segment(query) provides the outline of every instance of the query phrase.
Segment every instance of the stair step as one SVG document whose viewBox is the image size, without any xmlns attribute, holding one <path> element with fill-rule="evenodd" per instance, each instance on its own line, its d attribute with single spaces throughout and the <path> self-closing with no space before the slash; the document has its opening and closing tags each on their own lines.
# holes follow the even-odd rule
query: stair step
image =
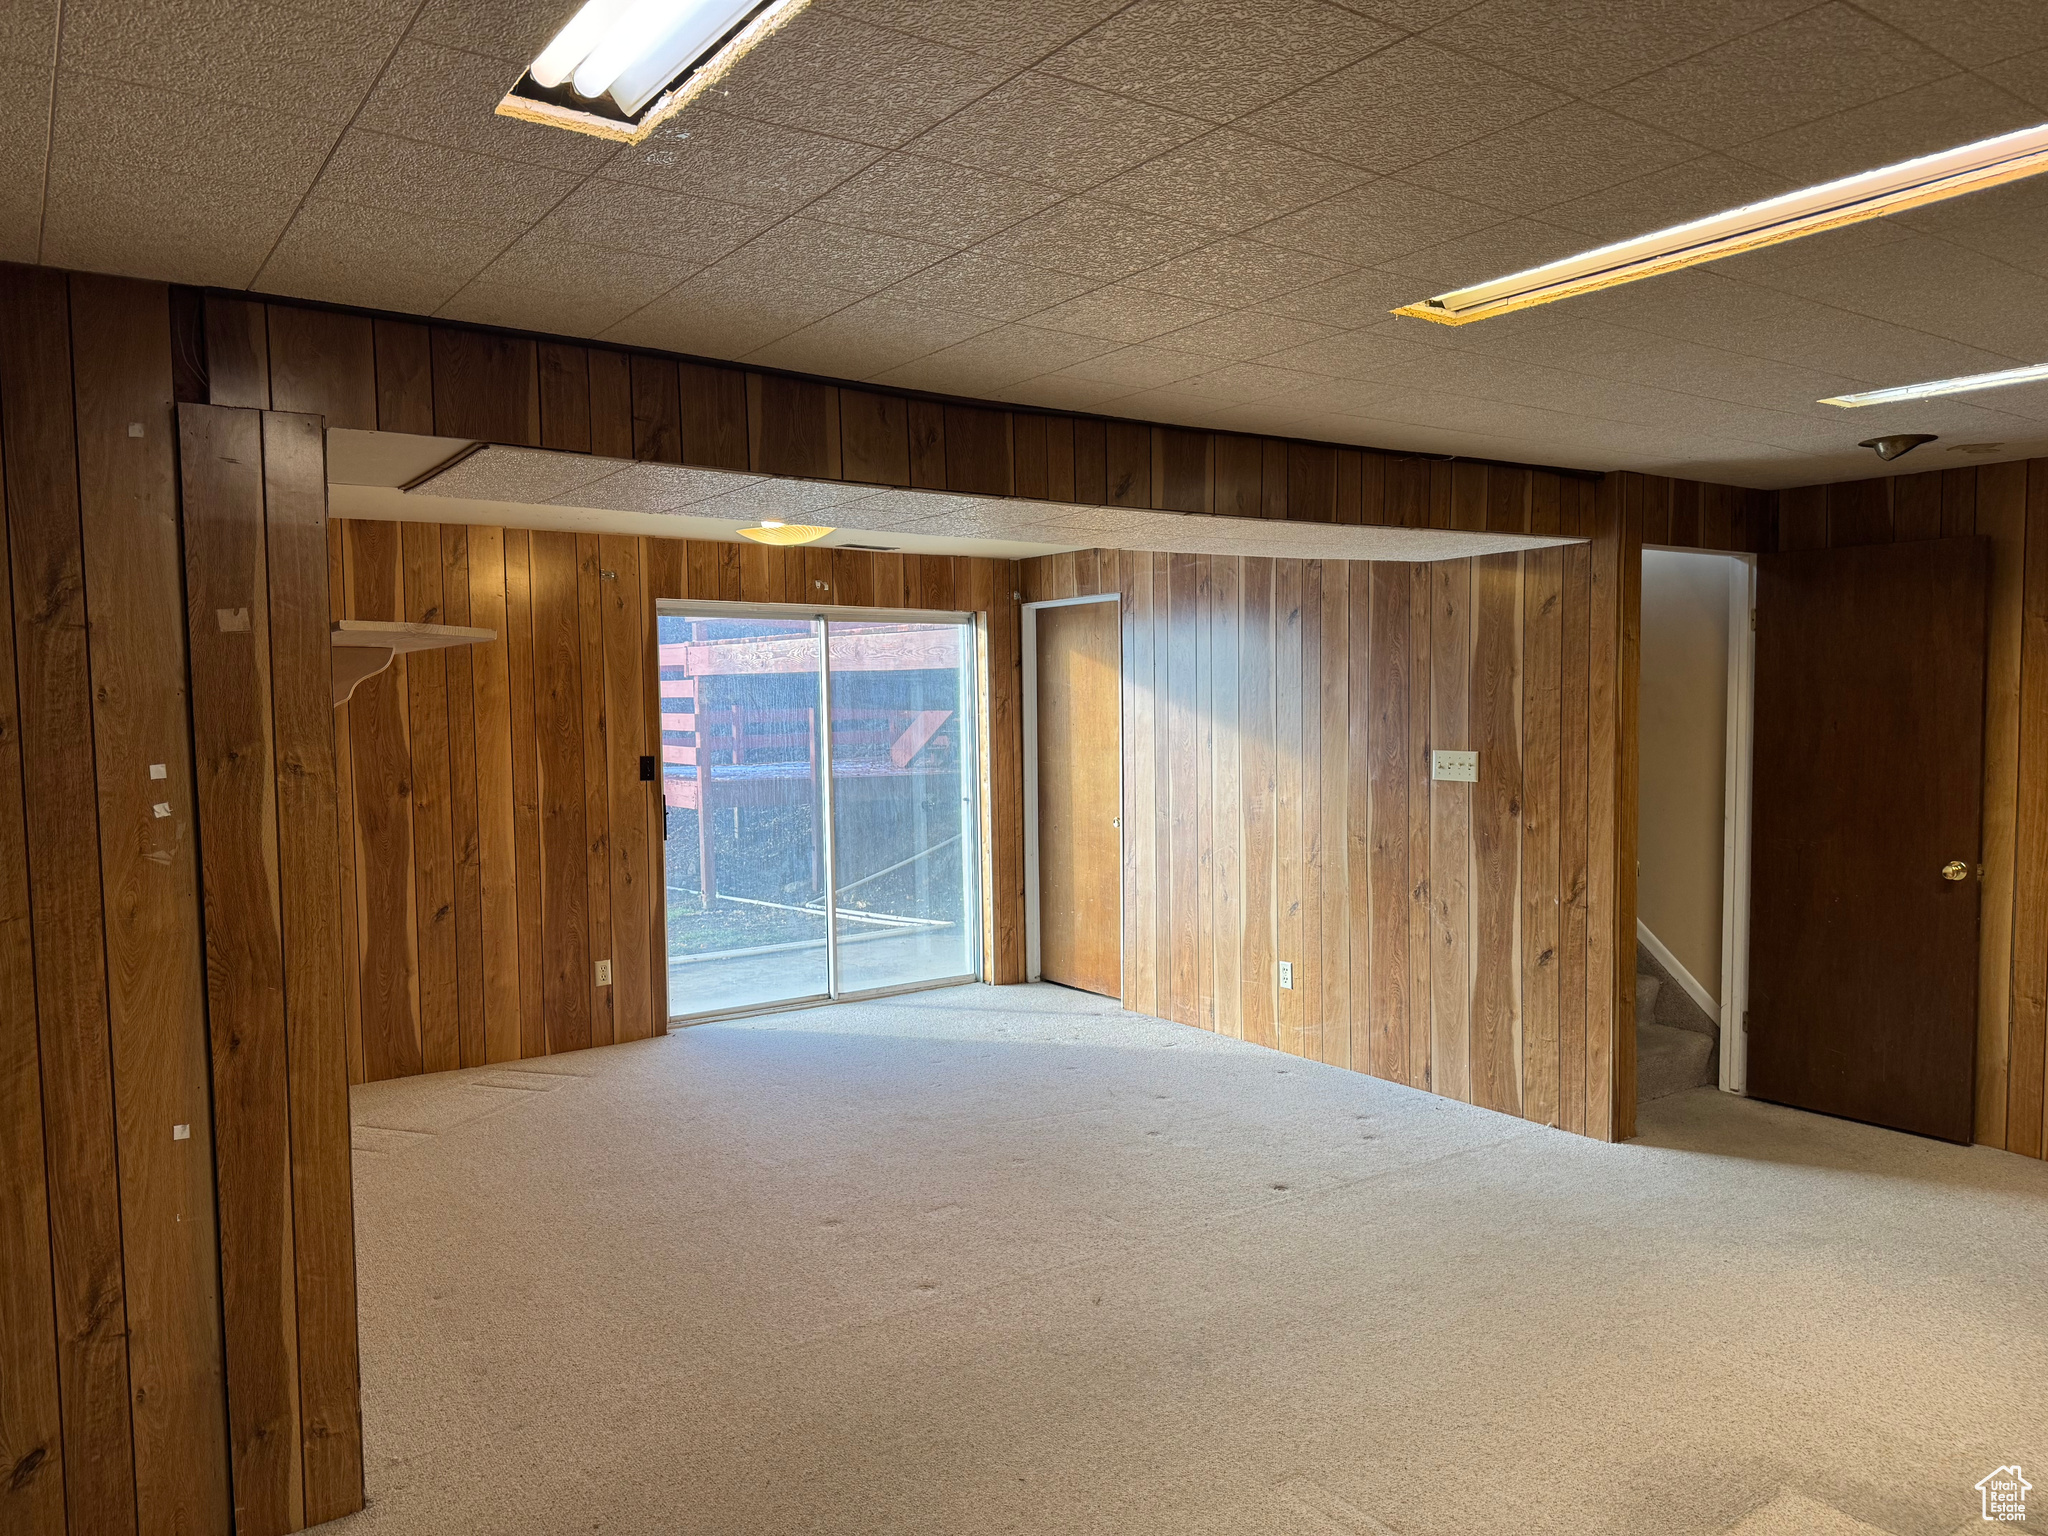
<svg viewBox="0 0 2048 1536">
<path fill-rule="evenodd" d="M 1661 978 L 1639 971 L 1636 976 L 1636 1016 L 1638 1020 L 1647 1020 L 1654 1016 L 1657 1002 L 1663 983 Z"/>
<path fill-rule="evenodd" d="M 1695 1088 L 1711 1086 L 1718 1082 L 1717 1044 L 1714 1038 L 1695 1031 L 1650 1023 L 1637 1024 L 1637 1091 L 1639 1103 Z"/>
</svg>

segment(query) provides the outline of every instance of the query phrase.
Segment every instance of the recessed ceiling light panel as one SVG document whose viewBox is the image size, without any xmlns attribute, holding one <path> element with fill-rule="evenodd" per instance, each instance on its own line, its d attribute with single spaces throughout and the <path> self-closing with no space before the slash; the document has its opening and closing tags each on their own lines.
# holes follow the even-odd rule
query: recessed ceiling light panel
<svg viewBox="0 0 2048 1536">
<path fill-rule="evenodd" d="M 836 531 L 831 527 L 808 525 L 790 525 L 777 521 L 764 519 L 758 527 L 744 527 L 737 530 L 741 536 L 762 544 L 778 546 L 792 546 L 812 543 Z"/>
<path fill-rule="evenodd" d="M 1850 408 L 1958 394 L 2048 380 L 2048 363 L 1855 393 L 1822 399 L 1820 403 Z"/>
<path fill-rule="evenodd" d="M 2048 123 L 1784 195 L 1422 300 L 1392 312 L 1449 325 L 1459 325 L 1653 276 L 1988 188 L 2048 170 Z"/>
<path fill-rule="evenodd" d="M 587 0 L 497 105 L 499 114 L 624 142 L 637 142 L 723 76 L 751 48 L 806 7 L 810 0 Z"/>
</svg>

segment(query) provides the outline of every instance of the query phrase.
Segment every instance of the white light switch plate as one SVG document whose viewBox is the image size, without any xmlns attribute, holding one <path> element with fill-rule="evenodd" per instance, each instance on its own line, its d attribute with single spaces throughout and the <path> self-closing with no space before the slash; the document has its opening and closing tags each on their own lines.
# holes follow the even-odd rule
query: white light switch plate
<svg viewBox="0 0 2048 1536">
<path fill-rule="evenodd" d="M 595 986 L 607 986 L 612 984 L 612 963 L 608 960 L 598 960 L 595 964 Z"/>
<path fill-rule="evenodd" d="M 1292 962 L 1282 961 L 1279 964 L 1279 984 L 1282 989 L 1291 990 L 1293 986 L 1293 971 Z"/>
<path fill-rule="evenodd" d="M 1432 778 L 1439 781 L 1477 782 L 1479 778 L 1477 751 L 1435 750 L 1432 754 Z"/>
</svg>

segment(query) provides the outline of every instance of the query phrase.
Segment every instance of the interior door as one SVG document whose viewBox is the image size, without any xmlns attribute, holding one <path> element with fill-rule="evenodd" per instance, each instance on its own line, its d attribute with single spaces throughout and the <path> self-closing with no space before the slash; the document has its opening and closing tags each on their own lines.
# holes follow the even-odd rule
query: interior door
<svg viewBox="0 0 2048 1536">
<path fill-rule="evenodd" d="M 1040 608 L 1036 616 L 1038 843 L 1040 976 L 1046 980 L 1110 996 L 1120 995 L 1120 639 L 1117 603 L 1101 601 Z"/>
<path fill-rule="evenodd" d="M 1763 556 L 1757 587 L 1748 1088 L 1755 1097 L 1957 1142 L 1968 1142 L 1972 1127 L 1980 868 L 1982 740 L 1989 546 L 1982 538 L 1960 538 Z"/>
</svg>

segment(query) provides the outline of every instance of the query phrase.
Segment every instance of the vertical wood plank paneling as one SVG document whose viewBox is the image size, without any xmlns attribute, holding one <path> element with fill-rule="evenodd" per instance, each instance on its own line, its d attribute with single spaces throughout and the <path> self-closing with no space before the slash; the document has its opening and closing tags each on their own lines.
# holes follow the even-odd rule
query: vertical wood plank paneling
<svg viewBox="0 0 2048 1536">
<path fill-rule="evenodd" d="M 1160 892 L 1156 877 L 1157 844 L 1155 815 L 1158 788 L 1156 720 L 1159 704 L 1155 672 L 1164 593 L 1154 592 L 1152 556 L 1146 552 L 1122 557 L 1131 565 L 1130 642 L 1125 648 L 1127 703 L 1124 719 L 1128 767 L 1124 794 L 1125 905 L 1130 935 L 1124 965 L 1126 1007 L 1153 1016 L 1159 1012 L 1157 926 Z"/>
<path fill-rule="evenodd" d="M 1262 462 L 1260 515 L 1269 519 L 1285 519 L 1288 515 L 1287 491 L 1287 443 L 1278 439 L 1264 438 L 1259 440 Z"/>
<path fill-rule="evenodd" d="M 1432 1067 L 1434 1091 L 1464 1101 L 1473 1097 L 1470 1059 L 1472 947 L 1469 906 L 1473 786 L 1447 782 L 1430 784 L 1429 904 L 1431 931 Z M 1435 748 L 1454 749 L 1473 743 L 1468 722 L 1473 561 L 1445 561 L 1432 566 L 1431 742 Z M 1470 483 L 1462 474 L 1452 484 Z"/>
<path fill-rule="evenodd" d="M 943 407 L 937 402 L 914 399 L 907 402 L 907 429 L 909 441 L 909 461 L 910 485 L 916 488 L 945 489 L 945 452 Z"/>
<path fill-rule="evenodd" d="M 2024 566 L 2022 594 L 2018 772 L 2014 836 L 2015 874 L 2005 1146 L 2030 1158 L 2044 1155 L 2044 1078 L 2048 1065 L 2048 461 L 2036 460 L 2027 465 Z"/>
<path fill-rule="evenodd" d="M 1520 735 L 1521 555 L 1493 555 L 1473 560 L 1473 627 L 1471 741 L 1480 754 L 1481 778 L 1472 795 L 1473 971 L 1470 1072 L 1472 1101 L 1508 1113 L 1522 1110 L 1520 968 L 1517 961 L 1523 788 Z"/>
<path fill-rule="evenodd" d="M 78 276 L 70 281 L 83 576 L 92 609 L 88 635 L 109 1014 L 138 1524 L 142 1530 L 225 1529 L 230 1517 L 219 1308 L 204 973 L 199 913 L 169 336 L 165 290 L 160 285 Z M 325 642 L 325 585 L 311 612 Z M 173 1140 L 167 1126 L 195 1126 L 191 1139 Z"/>
<path fill-rule="evenodd" d="M 1299 939 L 1296 983 L 1302 1055 L 1311 1059 L 1323 1059 L 1321 1012 L 1327 990 L 1320 955 L 1322 914 L 1321 782 L 1321 658 L 1324 561 L 1302 561 L 1299 595 L 1299 664 L 1295 678 L 1299 715 L 1297 739 L 1299 880 L 1297 905 Z"/>
<path fill-rule="evenodd" d="M 495 633 L 492 643 L 470 647 L 473 687 L 480 920 L 479 947 L 483 972 L 484 1060 L 491 1063 L 515 1060 L 521 1056 L 521 961 L 518 862 L 516 849 L 509 621 L 505 577 L 505 532 L 499 528 L 480 526 L 469 530 L 470 623 Z"/>
<path fill-rule="evenodd" d="M 1980 487 L 1980 472 L 1970 469 L 1952 469 L 1939 472 L 1941 480 L 1941 537 L 1965 536 L 1975 530 L 1976 519 L 1975 515 Z"/>
<path fill-rule="evenodd" d="M 412 776 L 407 679 L 410 658 L 399 658 L 385 671 L 361 682 L 348 705 L 356 808 L 354 838 L 364 1075 L 370 1082 L 422 1071 L 419 1021 L 415 862 L 412 823 Z M 351 522 L 345 539 L 356 618 L 397 621 L 405 616 L 400 524 Z"/>
<path fill-rule="evenodd" d="M 1025 981 L 1023 789 L 1021 602 L 1016 595 L 1022 578 L 1015 563 L 978 561 L 973 564 L 988 571 L 987 614 L 991 738 L 987 746 L 992 782 L 989 802 L 993 817 L 993 835 L 991 960 L 997 985 Z"/>
<path fill-rule="evenodd" d="M 435 430 L 431 344 L 427 325 L 379 318 L 372 323 L 377 396 L 377 425 L 379 430 L 431 436 Z"/>
<path fill-rule="evenodd" d="M 1173 899 L 1165 923 L 1171 972 L 1171 1011 L 1166 1015 L 1185 1024 L 1199 1023 L 1198 950 L 1200 869 L 1197 847 L 1199 707 L 1196 699 L 1198 571 L 1194 555 L 1173 555 L 1169 561 L 1169 609 L 1166 652 L 1167 728 L 1162 737 L 1168 755 L 1162 766 L 1167 792 L 1164 822 L 1170 833 L 1160 871 L 1161 881 L 1169 881 Z"/>
<path fill-rule="evenodd" d="M 62 1417 L 65 1494 L 73 1529 L 134 1530 L 136 1518 L 124 1291 L 115 1132 L 99 846 L 72 371 L 66 279 L 40 269 L 0 268 L 0 461 L 4 461 L 31 919 Z"/>
<path fill-rule="evenodd" d="M 1401 563 L 1379 562 L 1367 566 L 1369 642 L 1351 649 L 1356 696 L 1371 701 L 1368 709 L 1353 711 L 1353 771 L 1362 769 L 1368 788 L 1365 859 L 1369 892 L 1366 921 L 1352 920 L 1368 936 L 1367 987 L 1363 993 L 1364 1034 L 1353 1033 L 1352 1064 L 1396 1083 L 1409 1081 L 1410 838 L 1409 779 L 1410 569 Z M 1354 583 L 1354 627 L 1360 616 Z"/>
<path fill-rule="evenodd" d="M 1152 500 L 1152 441 L 1151 428 L 1128 422 L 1114 421 L 1107 424 L 1104 443 L 1105 463 L 1105 501 L 1109 506 L 1150 507 Z"/>
<path fill-rule="evenodd" d="M 632 456 L 636 461 L 681 464 L 684 460 L 682 409 L 677 365 L 672 360 L 632 353 L 629 368 Z"/>
<path fill-rule="evenodd" d="M 1992 542 L 1991 583 L 1988 603 L 1982 856 L 1985 877 L 1982 882 L 1974 1138 L 1996 1148 L 2006 1146 L 2015 904 L 2015 823 L 2020 755 L 2020 687 L 2024 625 L 2022 593 L 2027 560 L 2027 466 L 2013 463 L 1960 472 L 1973 478 L 1974 531 Z"/>
<path fill-rule="evenodd" d="M 1290 1054 L 1304 1055 L 1304 1000 L 1314 968 L 1305 964 L 1302 942 L 1303 900 L 1302 782 L 1303 666 L 1302 635 L 1303 561 L 1275 561 L 1274 596 L 1275 663 L 1274 676 L 1274 816 L 1273 951 L 1277 1046 Z M 1291 989 L 1277 988 L 1277 965 L 1282 961 L 1292 962 L 1295 984 Z"/>
<path fill-rule="evenodd" d="M 1584 1078 L 1586 1135 L 1610 1140 L 1615 1132 L 1613 1105 L 1614 1042 L 1618 1027 L 1615 977 L 1624 958 L 1632 961 L 1633 947 L 1620 948 L 1617 844 L 1619 735 L 1622 729 L 1620 692 L 1622 544 L 1621 477 L 1610 475 L 1596 486 L 1591 515 L 1588 578 L 1589 602 L 1588 909 Z"/>
<path fill-rule="evenodd" d="M 426 650 L 405 658 L 410 750 L 409 798 L 412 815 L 412 873 L 415 890 L 418 1022 L 422 1067 L 429 1072 L 461 1066 L 455 923 L 455 879 L 445 650 Z M 414 622 L 443 623 L 441 543 L 435 525 L 401 524 L 406 619 Z"/>
<path fill-rule="evenodd" d="M 605 457 L 625 460 L 633 457 L 633 419 L 631 361 L 627 354 L 603 348 L 587 349 L 586 373 L 588 389 L 590 452 Z M 564 388 L 573 392 L 574 372 L 564 382 Z M 549 411 L 543 402 L 543 428 L 545 434 Z"/>
<path fill-rule="evenodd" d="M 354 758 L 349 707 L 340 707 L 334 715 L 338 829 L 341 851 L 341 918 L 345 973 L 343 1005 L 350 1085 L 365 1082 L 360 983 L 362 956 L 356 876 Z M 328 525 L 329 553 L 329 621 L 353 616 L 348 579 L 349 561 L 345 522 L 330 518 Z"/>
<path fill-rule="evenodd" d="M 589 1047 L 592 1036 L 588 911 L 590 873 L 583 760 L 582 651 L 577 535 L 537 531 L 531 534 L 532 673 L 536 754 L 538 762 L 542 1004 L 547 1052 Z"/>
<path fill-rule="evenodd" d="M 435 434 L 520 446 L 541 445 L 540 402 L 537 345 L 532 339 L 436 324 L 430 327 Z"/>
<path fill-rule="evenodd" d="M 973 494 L 1008 496 L 1013 490 L 1012 448 L 1010 438 L 1010 415 L 1005 411 L 949 404 L 944 407 L 945 460 L 948 490 Z"/>
<path fill-rule="evenodd" d="M 554 450 L 584 453 L 593 452 L 591 370 L 587 348 L 552 342 L 541 342 L 537 354 L 540 434 L 541 445 Z"/>
<path fill-rule="evenodd" d="M 1089 505 L 1105 505 L 1108 493 L 1107 437 L 1105 423 L 1099 419 L 1078 418 L 1073 421 L 1073 449 L 1074 501 Z"/>
<path fill-rule="evenodd" d="M 1322 759 L 1319 772 L 1321 805 L 1321 873 L 1322 1061 L 1340 1066 L 1350 1066 L 1352 912 L 1348 828 L 1352 798 L 1349 779 L 1349 662 L 1352 578 L 1365 579 L 1363 568 L 1341 561 L 1324 562 L 1320 690 Z"/>
<path fill-rule="evenodd" d="M 28 1536 L 65 1536 L 66 1520 L 48 1184 L 35 997 L 20 719 L 17 703 L 12 581 L 0 583 L 0 1464 L 11 1472 L 0 1484 L 0 1525 Z M 0 435 L 0 529 L 6 528 L 7 480 L 4 435 Z"/>
<path fill-rule="evenodd" d="M 650 990 L 655 961 L 650 951 L 654 930 L 649 912 L 656 872 L 649 866 L 650 823 L 657 786 L 639 780 L 639 757 L 646 752 L 659 756 L 659 743 L 649 739 L 642 669 L 648 636 L 638 538 L 604 536 L 599 551 L 602 567 L 613 574 L 601 582 L 604 674 L 604 743 L 607 754 L 611 934 L 613 1033 L 617 1040 L 639 1040 L 653 1035 L 656 1021 Z"/>
<path fill-rule="evenodd" d="M 585 876 L 587 894 L 588 958 L 594 968 L 585 974 L 590 988 L 590 1044 L 611 1044 L 615 1038 L 614 1002 L 618 968 L 614 964 L 612 984 L 598 985 L 593 962 L 612 958 L 612 852 L 610 832 L 611 787 L 608 760 L 603 607 L 602 588 L 614 584 L 599 560 L 599 536 L 588 533 L 577 538 L 577 611 L 581 713 L 581 768 L 584 782 Z"/>
<path fill-rule="evenodd" d="M 813 478 L 836 478 L 840 471 L 835 430 L 837 395 L 832 387 L 810 380 L 748 372 L 747 376 L 752 466 L 757 472 Z"/>
<path fill-rule="evenodd" d="M 1262 504 L 1263 449 L 1258 439 L 1219 432 L 1214 437 L 1214 479 L 1213 510 L 1220 515 L 1247 517 L 1263 517 Z"/>
<path fill-rule="evenodd" d="M 1076 501 L 1074 421 L 1070 416 L 1047 416 L 1045 420 L 1046 448 L 1046 496 L 1049 500 L 1071 502 Z"/>
<path fill-rule="evenodd" d="M 1632 957 L 1637 924 L 1636 881 L 1638 846 L 1639 679 L 1642 517 L 1632 485 L 1623 485 L 1619 590 L 1621 626 L 1617 690 L 1619 725 L 1616 758 L 1618 780 L 1615 826 L 1616 908 L 1613 929 L 1617 958 Z M 1615 1105 L 1612 1135 L 1622 1141 L 1635 1136 L 1636 1072 L 1635 992 L 1632 967 L 1617 966 L 1611 975 L 1616 1002 L 1609 1090 Z"/>
<path fill-rule="evenodd" d="M 1275 911 L 1277 831 L 1276 694 L 1277 654 L 1275 561 L 1265 557 L 1246 557 L 1241 564 L 1242 599 L 1238 686 L 1240 791 L 1243 805 L 1240 971 L 1241 1038 L 1270 1047 L 1277 1043 L 1275 948 Z"/>
<path fill-rule="evenodd" d="M 900 396 L 842 387 L 840 394 L 842 473 L 849 480 L 902 487 L 911 484 L 907 402 Z M 1019 495 L 1043 495 L 1043 426 L 1035 433 L 1037 489 L 1026 490 L 1020 482 Z M 1019 438 L 1020 461 L 1026 452 L 1025 439 Z M 1042 418 L 1021 418 L 1042 424 Z"/>
<path fill-rule="evenodd" d="M 1586 1129 L 1586 1001 L 1589 976 L 1588 875 L 1589 712 L 1590 704 L 1590 548 L 1580 543 L 1562 551 L 1562 593 L 1560 637 L 1559 967 L 1558 1084 L 1559 1125 L 1582 1135 Z M 1590 509 L 1590 489 L 1582 482 L 1567 482 L 1567 532 L 1580 533 Z"/>
<path fill-rule="evenodd" d="M 285 1006 L 261 426 L 257 413 L 186 405 L 180 411 L 185 546 L 209 1014 L 213 1064 L 216 1157 L 233 1487 L 238 1531 L 270 1533 L 299 1529 L 305 1517 L 290 1116 L 289 1052 Z"/>
<path fill-rule="evenodd" d="M 1219 621 L 1216 606 L 1216 565 L 1219 557 L 1204 554 L 1196 557 L 1194 636 L 1195 656 L 1192 700 L 1195 765 L 1194 874 L 1195 1023 L 1211 1032 L 1217 1029 L 1216 990 L 1215 833 L 1215 685 L 1216 633 Z"/>
<path fill-rule="evenodd" d="M 208 294 L 203 303 L 210 404 L 267 409 L 271 399 L 266 310 L 261 302 Z M 62 276 L 51 272 L 48 278 L 61 285 Z"/>
<path fill-rule="evenodd" d="M 1522 817 L 1520 954 L 1522 1007 L 1521 1091 L 1524 1116 L 1552 1126 L 1560 1120 L 1560 923 L 1559 872 L 1562 798 L 1561 779 L 1563 550 L 1530 551 L 1524 555 L 1522 692 L 1523 780 L 1519 802 Z M 1557 487 L 1553 477 L 1538 480 L 1532 531 L 1557 532 Z"/>
<path fill-rule="evenodd" d="M 1153 489 L 1155 505 L 1167 510 L 1186 512 L 1209 512 L 1209 458 L 1210 434 L 1166 427 L 1158 429 L 1158 472 Z"/>
<path fill-rule="evenodd" d="M 745 376 L 740 370 L 684 361 L 678 365 L 681 405 L 683 463 L 698 466 L 744 470 L 749 462 L 749 423 Z"/>
<path fill-rule="evenodd" d="M 1941 537 L 1942 517 L 1942 471 L 1931 471 L 1898 477 L 1893 484 L 1893 533 L 1896 541 L 1905 542 Z"/>
<path fill-rule="evenodd" d="M 271 406 L 279 411 L 312 413 L 324 417 L 327 427 L 368 431 L 377 429 L 376 371 L 371 320 L 366 316 L 281 305 L 267 306 Z"/>
<path fill-rule="evenodd" d="M 1212 566 L 1216 623 L 1212 672 L 1214 733 L 1214 802 L 1227 810 L 1218 816 L 1212 832 L 1216 1031 L 1234 1038 L 1242 1038 L 1243 874 L 1243 841 L 1240 700 L 1241 590 L 1245 561 L 1237 557 L 1216 557 Z"/>
<path fill-rule="evenodd" d="M 543 799 L 539 693 L 541 675 L 537 672 L 533 558 L 534 536 L 526 530 L 506 530 L 504 540 L 507 656 L 513 803 L 513 832 L 517 890 L 517 943 L 520 995 L 520 1057 L 544 1056 L 550 1048 L 550 1027 L 546 1012 L 547 931 L 543 893 Z"/>
<path fill-rule="evenodd" d="M 341 858 L 334 777 L 331 645 L 323 604 L 328 582 L 325 442 L 320 417 L 270 412 L 262 426 L 271 693 L 278 877 L 282 942 L 292 1203 L 290 1234 L 295 1276 L 304 1519 L 320 1524 L 362 1508 L 363 1492 L 347 1067 L 340 996 L 343 974 L 336 896 Z"/>
<path fill-rule="evenodd" d="M 461 1066 L 481 1066 L 488 1061 L 483 939 L 481 817 L 478 788 L 475 673 L 477 648 L 465 645 L 449 648 L 444 654 L 447 712 L 457 1012 Z M 462 525 L 445 525 L 438 529 L 443 569 L 442 598 L 445 623 L 465 627 L 473 625 L 469 545 L 472 529 Z"/>
</svg>

